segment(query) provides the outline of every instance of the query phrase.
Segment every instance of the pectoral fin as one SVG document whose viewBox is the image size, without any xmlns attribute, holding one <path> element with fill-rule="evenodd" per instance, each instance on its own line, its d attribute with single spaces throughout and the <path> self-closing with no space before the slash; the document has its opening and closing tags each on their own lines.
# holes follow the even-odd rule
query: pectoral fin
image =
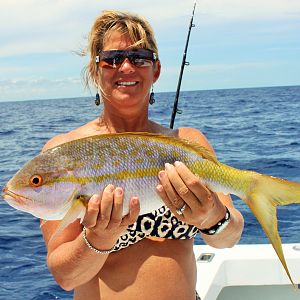
<svg viewBox="0 0 300 300">
<path fill-rule="evenodd" d="M 82 196 L 78 196 L 73 200 L 73 204 L 72 205 L 64 217 L 60 222 L 57 228 L 51 238 L 49 242 L 50 242 L 56 238 L 69 224 L 73 223 L 76 219 L 80 218 L 82 222 L 82 219 L 86 211 L 86 197 Z"/>
</svg>

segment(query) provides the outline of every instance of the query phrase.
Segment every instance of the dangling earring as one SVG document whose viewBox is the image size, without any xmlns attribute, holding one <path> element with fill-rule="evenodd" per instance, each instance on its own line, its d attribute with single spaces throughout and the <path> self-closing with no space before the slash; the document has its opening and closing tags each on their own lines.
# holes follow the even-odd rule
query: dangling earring
<svg viewBox="0 0 300 300">
<path fill-rule="evenodd" d="M 95 104 L 97 106 L 99 106 L 101 102 L 99 93 L 98 92 L 96 93 Z"/>
<path fill-rule="evenodd" d="M 151 90 L 149 101 L 150 105 L 153 105 L 155 102 L 154 94 L 153 89 L 153 85 L 152 87 L 152 92 Z"/>
</svg>

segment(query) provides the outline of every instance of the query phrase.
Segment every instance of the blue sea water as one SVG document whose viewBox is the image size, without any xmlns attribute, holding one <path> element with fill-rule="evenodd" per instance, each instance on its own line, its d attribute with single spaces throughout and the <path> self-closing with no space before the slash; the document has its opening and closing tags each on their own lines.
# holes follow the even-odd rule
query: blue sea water
<svg viewBox="0 0 300 300">
<path fill-rule="evenodd" d="M 183 126 L 195 127 L 203 131 L 215 149 L 219 160 L 237 168 L 248 169 L 294 181 L 300 181 L 300 86 L 283 87 L 200 91 L 181 92 L 179 106 L 183 113 L 176 116 L 175 127 Z M 28 160 L 39 153 L 46 141 L 55 135 L 75 128 L 98 116 L 101 110 L 94 105 L 93 99 L 81 98 L 12 102 L 0 103 L 0 186 L 2 187 L 17 170 Z M 46 251 L 39 227 L 39 221 L 30 215 L 12 209 L 4 201 L 0 201 L 0 300 L 4 299 L 25 300 L 72 299 L 72 293 L 63 291 L 55 282 L 47 269 L 46 262 Z M 280 235 L 284 243 L 300 243 L 300 205 L 289 205 L 278 209 Z M 245 204 L 239 199 L 234 197 L 234 202 L 245 218 L 245 228 L 240 243 L 246 244 L 261 243 L 269 243 L 254 217 Z M 150 117 L 168 127 L 175 93 L 157 93 L 156 102 L 150 109 Z M 203 243 L 198 238 L 195 243 Z"/>
</svg>

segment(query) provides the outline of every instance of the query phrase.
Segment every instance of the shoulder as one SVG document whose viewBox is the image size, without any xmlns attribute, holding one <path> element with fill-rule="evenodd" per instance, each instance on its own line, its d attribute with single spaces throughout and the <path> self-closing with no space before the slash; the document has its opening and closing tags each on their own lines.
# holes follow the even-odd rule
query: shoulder
<svg viewBox="0 0 300 300">
<path fill-rule="evenodd" d="M 149 127 L 151 132 L 156 133 L 160 133 L 166 135 L 173 136 L 188 140 L 197 143 L 211 151 L 214 155 L 215 154 L 213 149 L 211 145 L 205 135 L 200 131 L 195 128 L 189 127 L 182 127 L 175 129 L 171 129 L 167 127 L 165 127 L 155 122 L 151 121 L 149 121 Z"/>
<path fill-rule="evenodd" d="M 195 128 L 189 127 L 182 127 L 175 129 L 171 129 L 163 126 L 157 123 L 151 121 L 150 123 L 151 127 L 151 132 L 164 134 L 166 135 L 178 137 L 187 140 L 194 142 L 195 142 L 206 148 L 210 151 L 215 155 L 214 149 L 213 148 L 204 134 L 200 131 Z"/>
<path fill-rule="evenodd" d="M 46 151 L 47 150 L 55 147 L 68 142 L 85 137 L 93 134 L 88 134 L 88 132 L 82 132 L 81 128 L 79 128 L 66 133 L 57 135 L 50 139 L 44 146 L 42 150 L 42 151 Z"/>
<path fill-rule="evenodd" d="M 178 137 L 184 139 L 195 142 L 208 149 L 213 153 L 215 153 L 214 152 L 213 148 L 204 134 L 200 131 L 194 128 L 188 127 L 182 127 L 177 129 L 178 131 Z"/>
<path fill-rule="evenodd" d="M 68 133 L 66 134 L 61 134 L 56 136 L 52 138 L 46 143 L 42 149 L 42 153 L 43 152 L 47 150 L 50 149 L 67 142 L 72 140 L 69 135 Z"/>
<path fill-rule="evenodd" d="M 97 129 L 96 122 L 97 124 L 97 119 L 88 123 L 69 132 L 55 136 L 48 141 L 44 146 L 42 150 L 43 151 L 45 151 L 52 148 L 67 142 L 78 139 L 88 136 L 97 135 L 95 134 L 99 134 L 102 132 L 98 132 Z"/>
</svg>

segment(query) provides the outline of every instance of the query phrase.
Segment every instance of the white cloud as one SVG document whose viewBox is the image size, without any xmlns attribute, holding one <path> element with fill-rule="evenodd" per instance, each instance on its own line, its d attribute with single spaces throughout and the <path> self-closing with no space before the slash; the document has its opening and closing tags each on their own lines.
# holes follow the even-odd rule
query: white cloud
<svg viewBox="0 0 300 300">
<path fill-rule="evenodd" d="M 274 66 L 274 63 L 258 62 L 245 62 L 241 63 L 227 63 L 205 64 L 193 64 L 185 68 L 185 73 L 194 74 L 194 75 L 199 74 L 210 74 L 224 73 L 224 74 L 229 71 L 240 70 L 254 70 L 263 69 L 272 66 Z M 169 67 L 165 69 L 164 68 L 162 73 L 166 76 L 174 76 L 179 75 L 179 70 L 180 70 L 179 66 L 175 67 Z"/>
<path fill-rule="evenodd" d="M 87 1 L 83 0 L 14 0 L 6 1 L 2 0 L 0 6 L 0 36 L 1 40 L 0 55 L 11 55 L 19 53 L 38 53 L 68 51 L 77 47 L 84 42 L 83 37 L 87 34 L 94 19 L 103 9 L 115 9 L 133 11 L 144 15 L 152 24 L 156 32 L 179 25 L 183 22 L 187 25 L 194 1 L 170 0 L 159 1 L 121 0 L 100 1 L 94 0 Z M 202 0 L 197 2 L 196 15 L 197 23 L 201 26 L 206 23 L 210 24 L 217 22 L 256 19 L 285 18 L 294 18 L 300 15 L 300 0 Z"/>
<path fill-rule="evenodd" d="M 197 72 L 208 73 L 210 72 L 216 74 L 214 73 L 221 72 L 225 72 L 233 70 L 246 69 L 255 69 L 264 68 L 272 64 L 268 63 L 256 63 L 248 62 L 250 63 L 245 62 L 245 63 L 225 64 L 226 63 L 220 64 L 209 64 L 197 65 L 193 65 L 189 67 L 190 71 L 195 73 Z"/>
<path fill-rule="evenodd" d="M 69 96 L 71 95 L 79 97 L 85 95 L 89 95 L 89 91 L 84 91 L 81 79 L 73 77 L 64 78 L 60 78 L 52 80 L 47 78 L 39 77 L 40 78 L 22 79 L 14 79 L 0 80 L 0 101 L 20 100 L 33 99 L 49 99 L 57 97 L 57 92 L 59 89 L 59 97 Z"/>
<path fill-rule="evenodd" d="M 0 0 L 0 100 L 13 99 L 36 99 L 50 97 L 56 93 L 62 96 L 83 95 L 82 83 L 79 77 L 81 68 L 78 61 L 65 54 L 78 49 L 86 43 L 84 39 L 97 15 L 104 9 L 114 9 L 130 11 L 142 14 L 148 19 L 154 28 L 159 44 L 164 69 L 160 81 L 156 85 L 158 90 L 175 90 L 179 73 L 179 67 L 188 24 L 192 11 L 194 0 L 185 1 L 179 0 L 150 1 L 130 0 L 112 0 L 108 1 L 92 0 Z M 195 20 L 197 27 L 193 32 L 190 51 L 197 51 L 201 45 L 202 51 L 216 47 L 224 49 L 224 45 L 228 42 L 231 46 L 235 43 L 240 44 L 242 40 L 225 38 L 221 44 L 213 35 L 205 39 L 205 34 L 209 35 L 216 28 L 222 28 L 223 23 L 232 23 L 235 28 L 243 28 L 235 35 L 242 38 L 247 30 L 254 30 L 247 40 L 257 42 L 257 29 L 261 35 L 264 30 L 270 37 L 279 31 L 286 32 L 298 32 L 294 28 L 299 25 L 300 13 L 300 0 L 198 0 L 197 4 Z M 255 59 L 251 59 L 255 54 L 251 53 L 250 59 L 246 55 L 242 64 L 213 64 L 191 65 L 185 75 L 189 72 L 193 74 L 209 74 L 243 70 L 263 69 L 262 65 L 255 63 Z M 281 39 L 278 43 L 270 43 L 269 50 L 285 47 L 294 47 L 295 42 L 283 46 Z M 291 20 L 294 22 L 279 22 L 275 30 L 274 20 Z M 55 55 L 41 56 L 35 54 L 55 53 Z M 270 22 L 265 26 L 259 26 L 263 22 Z M 293 48 L 290 53 L 297 51 Z M 170 65 L 177 65 L 173 69 Z M 53 81 L 53 77 L 60 78 Z M 246 63 L 253 60 L 254 63 Z M 8 78 L 19 78 L 14 80 Z M 215 28 L 206 28 L 210 26 Z"/>
</svg>

